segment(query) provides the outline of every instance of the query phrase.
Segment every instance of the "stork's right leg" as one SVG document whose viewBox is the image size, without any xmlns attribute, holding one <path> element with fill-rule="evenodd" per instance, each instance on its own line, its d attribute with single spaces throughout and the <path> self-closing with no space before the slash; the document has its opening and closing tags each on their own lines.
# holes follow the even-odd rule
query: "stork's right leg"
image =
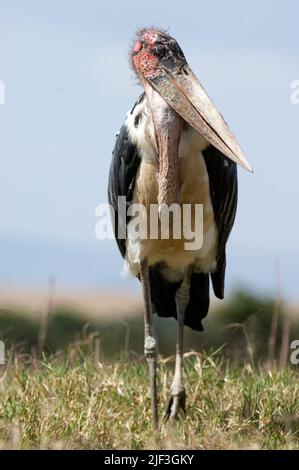
<svg viewBox="0 0 299 470">
<path fill-rule="evenodd" d="M 143 290 L 144 308 L 144 351 L 147 362 L 148 363 L 150 379 L 151 402 L 152 408 L 152 420 L 154 429 L 157 430 L 158 426 L 157 394 L 156 372 L 157 350 L 156 338 L 154 333 L 151 298 L 148 263 L 145 258 L 140 264 L 140 276 Z"/>
<path fill-rule="evenodd" d="M 175 370 L 174 376 L 170 391 L 170 398 L 167 405 L 164 416 L 166 420 L 173 420 L 177 418 L 181 409 L 186 414 L 185 401 L 186 403 L 186 395 L 183 377 L 183 346 L 184 324 L 185 313 L 189 302 L 189 297 L 191 268 L 187 268 L 183 281 L 176 294 L 177 320 L 177 336 L 176 347 Z"/>
</svg>

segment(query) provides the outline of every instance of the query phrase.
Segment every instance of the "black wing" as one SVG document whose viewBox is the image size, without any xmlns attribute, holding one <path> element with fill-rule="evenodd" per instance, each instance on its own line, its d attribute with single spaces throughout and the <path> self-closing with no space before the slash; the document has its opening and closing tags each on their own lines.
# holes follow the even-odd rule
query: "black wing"
<svg viewBox="0 0 299 470">
<path fill-rule="evenodd" d="M 137 146 L 131 142 L 126 125 L 124 124 L 117 136 L 113 152 L 109 175 L 108 192 L 108 201 L 114 210 L 114 225 L 113 223 L 115 237 L 122 256 L 125 257 L 126 249 L 126 239 L 122 238 L 119 238 L 118 227 L 120 221 L 121 226 L 126 228 L 129 222 L 127 214 L 125 220 L 122 220 L 122 213 L 119 214 L 118 209 L 118 196 L 126 196 L 126 215 L 127 213 L 127 209 L 132 201 L 136 178 L 141 159 Z M 130 113 L 133 113 L 135 107 L 144 97 L 144 93 L 138 100 Z"/>
<path fill-rule="evenodd" d="M 226 262 L 226 246 L 234 221 L 236 213 L 238 192 L 237 165 L 232 161 L 226 157 L 218 150 L 211 146 L 203 152 L 203 153 L 209 177 L 210 190 L 215 219 L 219 236 L 217 258 L 217 268 L 215 272 L 211 274 L 212 283 L 215 295 L 220 299 L 224 299 L 224 289 Z"/>
</svg>

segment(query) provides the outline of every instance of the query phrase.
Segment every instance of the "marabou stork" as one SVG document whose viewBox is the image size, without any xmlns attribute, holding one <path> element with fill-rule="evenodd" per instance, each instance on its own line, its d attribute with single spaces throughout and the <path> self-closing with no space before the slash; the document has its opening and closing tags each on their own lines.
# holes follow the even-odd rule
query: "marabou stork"
<svg viewBox="0 0 299 470">
<path fill-rule="evenodd" d="M 138 31 L 136 40 L 130 53 L 133 67 L 143 87 L 144 91 L 128 114 L 116 140 L 109 176 L 108 198 L 116 216 L 114 226 L 115 236 L 121 253 L 130 272 L 141 280 L 144 304 L 144 350 L 149 368 L 153 427 L 158 428 L 156 365 L 157 348 L 152 319 L 153 311 L 162 317 L 173 317 L 177 319 L 176 355 L 174 377 L 170 390 L 170 397 L 165 414 L 166 418 L 176 418 L 181 408 L 185 413 L 186 395 L 183 378 L 183 336 L 184 324 L 195 330 L 203 330 L 201 320 L 207 315 L 209 307 L 209 285 L 211 280 L 214 292 L 218 298 L 223 299 L 226 262 L 226 244 L 234 222 L 237 203 L 237 164 L 250 171 L 250 166 L 226 123 L 191 70 L 177 41 L 164 31 L 154 28 Z M 130 235 L 130 226 L 132 219 L 127 212 L 125 217 L 119 215 L 118 196 L 125 196 L 128 208 L 133 203 L 143 204 L 146 209 L 145 217 L 149 217 L 149 206 L 156 203 L 159 208 L 175 204 L 203 204 L 203 243 L 200 249 L 187 251 L 184 247 L 184 240 L 155 238 L 135 239 Z M 125 230 L 126 238 L 119 236 L 119 229 Z"/>
</svg>

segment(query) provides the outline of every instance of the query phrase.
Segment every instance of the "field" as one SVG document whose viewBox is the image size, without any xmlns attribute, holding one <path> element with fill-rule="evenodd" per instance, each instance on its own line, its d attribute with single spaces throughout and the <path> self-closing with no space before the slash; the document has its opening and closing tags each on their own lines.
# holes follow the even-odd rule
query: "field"
<svg viewBox="0 0 299 470">
<path fill-rule="evenodd" d="M 249 363 L 240 368 L 222 359 L 221 352 L 209 355 L 190 353 L 185 357 L 188 400 L 187 417 L 171 425 L 162 423 L 158 442 L 154 440 L 150 419 L 147 367 L 142 358 L 131 358 L 125 355 L 117 362 L 105 365 L 98 361 L 97 353 L 86 342 L 73 344 L 66 355 L 58 354 L 51 358 L 29 364 L 32 359 L 26 356 L 16 356 L 13 362 L 2 374 L 0 385 L 1 400 L 0 405 L 0 436 L 1 448 L 100 449 L 141 449 L 145 448 L 218 449 L 239 448 L 262 449 L 299 449 L 299 404 L 298 373 L 286 368 L 282 370 L 253 370 Z M 173 365 L 171 359 L 159 359 L 159 377 L 160 415 L 167 397 Z"/>
<path fill-rule="evenodd" d="M 151 423 L 147 366 L 142 355 L 143 327 L 141 307 L 132 301 L 120 298 L 109 304 L 106 298 L 93 297 L 76 309 L 70 302 L 54 302 L 50 299 L 31 296 L 27 303 L 27 312 L 21 308 L 26 304 L 23 297 L 14 296 L 18 301 L 13 308 L 7 295 L 0 304 L 0 338 L 6 346 L 6 363 L 0 366 L 0 448 L 67 449 L 130 449 L 156 448 L 171 449 L 299 449 L 299 369 L 290 363 L 290 342 L 299 337 L 298 311 L 272 299 L 257 297 L 250 293 L 238 291 L 220 307 L 214 308 L 204 322 L 205 333 L 196 333 L 186 328 L 185 372 L 187 395 L 187 417 L 171 425 L 162 421 L 158 440 L 154 439 Z M 162 417 L 172 376 L 175 329 L 175 321 L 155 318 L 159 349 L 159 412 Z"/>
</svg>

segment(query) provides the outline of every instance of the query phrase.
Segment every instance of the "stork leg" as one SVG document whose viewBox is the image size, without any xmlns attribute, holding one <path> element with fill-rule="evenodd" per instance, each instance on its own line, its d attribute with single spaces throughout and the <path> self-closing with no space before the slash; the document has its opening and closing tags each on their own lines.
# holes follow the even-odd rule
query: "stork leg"
<svg viewBox="0 0 299 470">
<path fill-rule="evenodd" d="M 153 322 L 151 298 L 150 287 L 148 263 L 145 258 L 140 264 L 140 276 L 143 290 L 144 308 L 144 352 L 149 368 L 151 401 L 152 411 L 152 421 L 154 429 L 158 430 L 158 420 L 157 397 L 157 383 L 156 379 L 157 374 L 156 370 L 157 354 L 157 345 L 153 326 Z"/>
<path fill-rule="evenodd" d="M 175 369 L 173 381 L 170 390 L 170 398 L 167 405 L 164 416 L 166 420 L 170 419 L 171 421 L 177 418 L 181 409 L 186 415 L 186 394 L 183 377 L 183 347 L 184 325 L 184 320 L 185 314 L 189 301 L 190 277 L 191 273 L 189 267 L 186 272 L 182 283 L 176 294 L 177 322 L 176 358 L 175 359 Z"/>
</svg>

